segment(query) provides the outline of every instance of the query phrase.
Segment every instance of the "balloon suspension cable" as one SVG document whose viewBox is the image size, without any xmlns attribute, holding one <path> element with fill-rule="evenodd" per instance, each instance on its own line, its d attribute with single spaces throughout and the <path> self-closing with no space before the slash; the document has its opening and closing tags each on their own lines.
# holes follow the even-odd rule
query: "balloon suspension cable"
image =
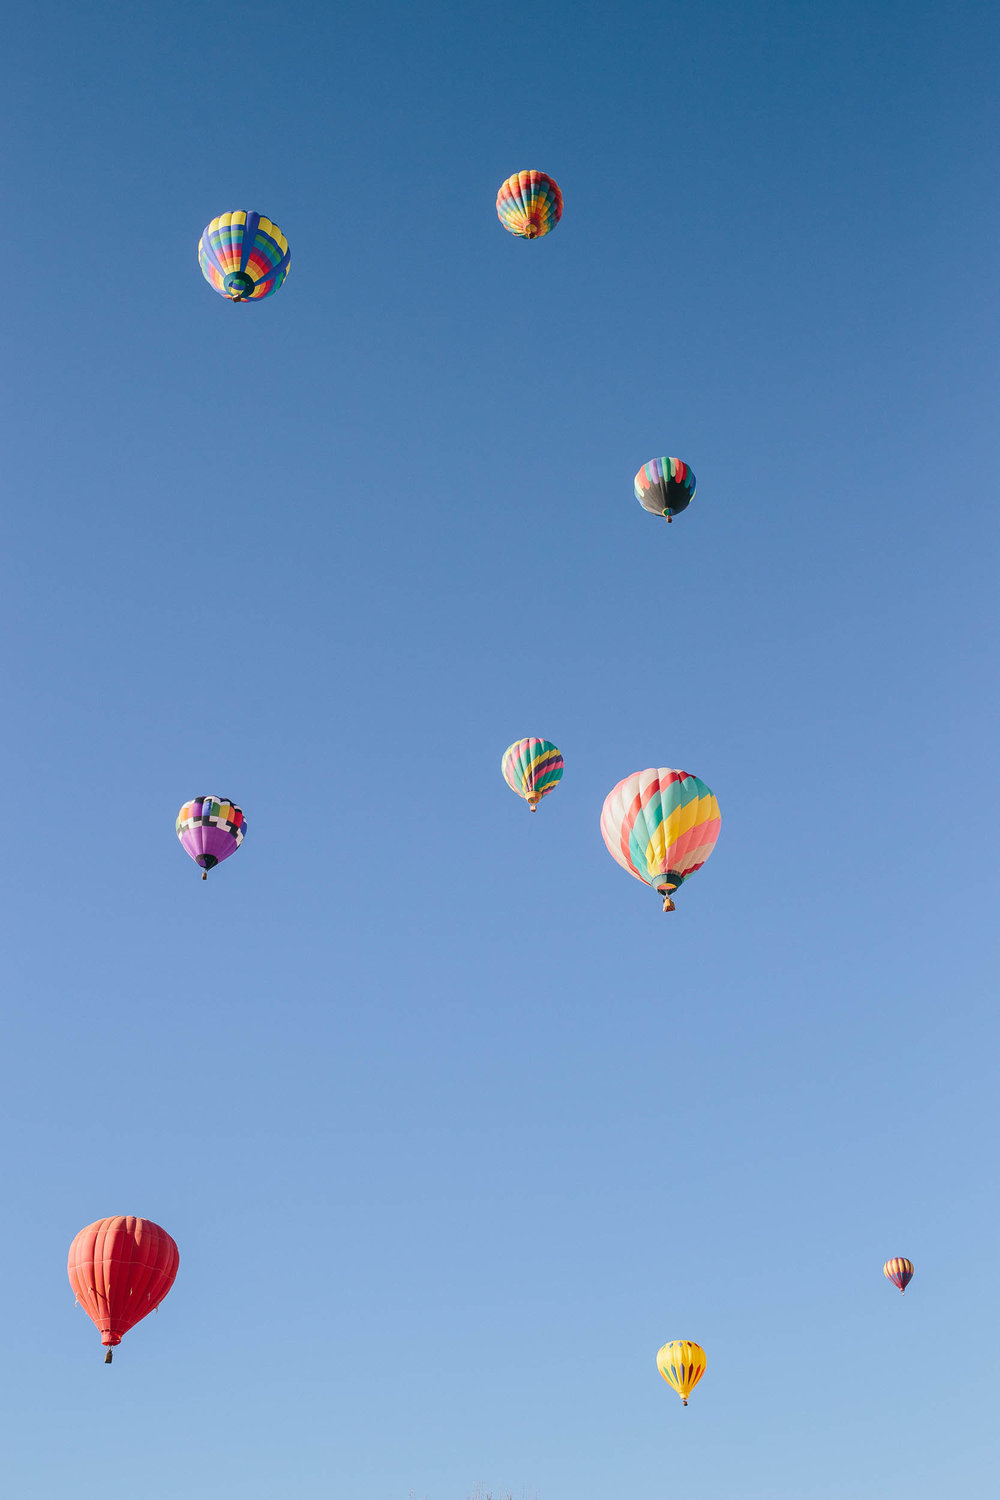
<svg viewBox="0 0 1000 1500">
<path fill-rule="evenodd" d="M 104 1360 L 104 1364 L 112 1364 L 113 1348 L 109 1346 L 107 1349 Z"/>
</svg>

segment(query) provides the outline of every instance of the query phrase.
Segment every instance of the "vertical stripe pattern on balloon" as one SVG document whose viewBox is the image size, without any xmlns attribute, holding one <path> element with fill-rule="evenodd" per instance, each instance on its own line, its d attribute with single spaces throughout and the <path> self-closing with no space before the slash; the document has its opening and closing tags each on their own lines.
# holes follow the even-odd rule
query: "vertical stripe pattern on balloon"
<svg viewBox="0 0 1000 1500">
<path fill-rule="evenodd" d="M 233 301 L 259 300 L 272 294 L 282 285 L 288 274 L 290 259 L 287 240 L 278 226 L 255 212 L 233 211 L 211 221 L 202 234 L 198 248 L 199 260 L 204 277 L 217 292 Z"/>
<path fill-rule="evenodd" d="M 674 1340 L 664 1345 L 657 1353 L 657 1367 L 662 1376 L 681 1397 L 684 1405 L 688 1404 L 687 1397 L 704 1375 L 707 1361 L 704 1349 L 696 1343 L 686 1340 Z"/>
<path fill-rule="evenodd" d="M 906 1258 L 896 1257 L 888 1260 L 883 1267 L 884 1274 L 903 1294 L 914 1273 L 913 1263 Z"/>
</svg>

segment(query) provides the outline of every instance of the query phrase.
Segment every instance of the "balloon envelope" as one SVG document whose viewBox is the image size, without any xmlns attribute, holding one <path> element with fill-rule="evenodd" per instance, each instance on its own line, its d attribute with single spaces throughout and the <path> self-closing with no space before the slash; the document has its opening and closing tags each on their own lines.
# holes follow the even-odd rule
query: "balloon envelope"
<svg viewBox="0 0 1000 1500">
<path fill-rule="evenodd" d="M 662 1376 L 680 1395 L 684 1406 L 688 1404 L 687 1397 L 704 1375 L 706 1367 L 706 1352 L 696 1343 L 685 1340 L 675 1340 L 664 1345 L 657 1353 L 657 1367 Z"/>
<path fill-rule="evenodd" d="M 287 240 L 277 224 L 253 211 L 232 211 L 212 220 L 203 231 L 198 248 L 199 260 L 204 277 L 219 294 L 233 301 L 259 300 L 272 294 L 282 285 L 288 273 L 290 262 Z"/>
<path fill-rule="evenodd" d="M 179 1262 L 179 1249 L 169 1234 L 151 1221 L 129 1215 L 98 1220 L 79 1232 L 70 1245 L 67 1273 L 76 1298 L 101 1333 L 102 1344 L 108 1347 L 107 1363 L 111 1363 L 111 1350 L 134 1325 L 157 1307 L 173 1285 Z"/>
<path fill-rule="evenodd" d="M 564 766 L 563 756 L 555 745 L 544 739 L 530 737 L 513 743 L 504 753 L 501 763 L 502 774 L 507 783 L 516 794 L 527 801 L 531 810 L 535 810 L 538 801 L 557 786 L 563 774 Z"/>
<path fill-rule="evenodd" d="M 674 909 L 669 895 L 706 862 L 714 847 L 722 824 L 717 799 L 704 782 L 687 772 L 665 768 L 651 768 L 624 778 L 606 797 L 601 816 L 601 832 L 609 852 L 619 865 L 638 879 L 658 890 L 664 897 L 664 910 Z"/>
<path fill-rule="evenodd" d="M 552 178 L 536 170 L 524 170 L 509 177 L 499 188 L 496 203 L 498 216 L 504 228 L 516 236 L 531 239 L 545 235 L 555 227 L 562 215 L 563 201 L 560 189 Z"/>
<path fill-rule="evenodd" d="M 887 1261 L 883 1268 L 884 1274 L 903 1294 L 914 1273 L 914 1264 L 906 1258 L 898 1257 Z"/>
<path fill-rule="evenodd" d="M 664 517 L 668 520 L 686 509 L 695 494 L 696 486 L 695 476 L 689 466 L 682 460 L 672 457 L 660 457 L 652 460 L 641 468 L 635 477 L 634 488 L 635 497 L 647 512 Z"/>
<path fill-rule="evenodd" d="M 175 828 L 180 841 L 185 850 L 203 870 L 203 878 L 207 878 L 207 872 L 235 852 L 242 842 L 246 831 L 246 822 L 242 810 L 228 799 L 206 796 L 193 799 L 182 806 L 175 822 Z"/>
</svg>

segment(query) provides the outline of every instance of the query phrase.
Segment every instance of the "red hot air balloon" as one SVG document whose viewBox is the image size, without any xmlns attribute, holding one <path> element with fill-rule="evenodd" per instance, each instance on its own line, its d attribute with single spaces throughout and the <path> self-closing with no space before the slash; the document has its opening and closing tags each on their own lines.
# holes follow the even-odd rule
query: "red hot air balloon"
<svg viewBox="0 0 1000 1500">
<path fill-rule="evenodd" d="M 79 1232 L 71 1244 L 68 1259 L 68 1276 L 77 1300 L 100 1331 L 107 1352 L 104 1363 L 111 1363 L 113 1346 L 141 1319 L 156 1308 L 173 1285 L 179 1262 L 178 1246 L 167 1232 L 151 1221 L 131 1216 L 117 1216 L 94 1222 Z"/>
</svg>

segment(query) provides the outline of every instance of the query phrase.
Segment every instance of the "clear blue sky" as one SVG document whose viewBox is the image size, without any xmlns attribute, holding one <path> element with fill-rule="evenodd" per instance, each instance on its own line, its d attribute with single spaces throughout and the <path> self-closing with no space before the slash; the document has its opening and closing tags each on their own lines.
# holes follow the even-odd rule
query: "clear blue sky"
<svg viewBox="0 0 1000 1500">
<path fill-rule="evenodd" d="M 994 1494 L 997 1381 L 996 1017 L 996 586 L 1000 20 L 984 3 L 402 4 L 212 7 L 41 3 L 7 17 L 2 74 L 6 255 L 3 576 L 8 956 L 3 1057 L 4 1486 L 12 1500 L 462 1500 L 479 1478 L 550 1500 L 929 1500 Z M 607 855 L 597 829 L 603 796 L 625 774 L 657 763 L 696 771 L 720 797 L 722 838 L 671 917 Z M 128 1335 L 111 1371 L 65 1280 L 65 1250 L 81 1225 L 119 1211 L 153 1217 L 180 1243 L 178 1282 L 158 1314 Z M 288 233 L 293 269 L 278 296 L 233 308 L 202 282 L 194 251 L 204 223 L 235 206 L 262 210 Z M 172 831 L 181 801 L 208 790 L 235 797 L 249 817 L 244 848 L 203 885 Z M 557 177 L 567 206 L 556 233 L 532 245 L 504 234 L 493 211 L 500 180 L 533 165 Z M 555 739 L 567 758 L 563 784 L 532 818 L 498 774 L 504 746 L 533 732 Z M 669 531 L 634 503 L 633 472 L 664 452 L 692 463 L 698 499 Z M 655 1350 L 671 1336 L 701 1341 L 709 1369 L 687 1412 L 655 1373 Z M 881 1277 L 883 1259 L 901 1253 L 918 1266 L 905 1302 Z"/>
</svg>

